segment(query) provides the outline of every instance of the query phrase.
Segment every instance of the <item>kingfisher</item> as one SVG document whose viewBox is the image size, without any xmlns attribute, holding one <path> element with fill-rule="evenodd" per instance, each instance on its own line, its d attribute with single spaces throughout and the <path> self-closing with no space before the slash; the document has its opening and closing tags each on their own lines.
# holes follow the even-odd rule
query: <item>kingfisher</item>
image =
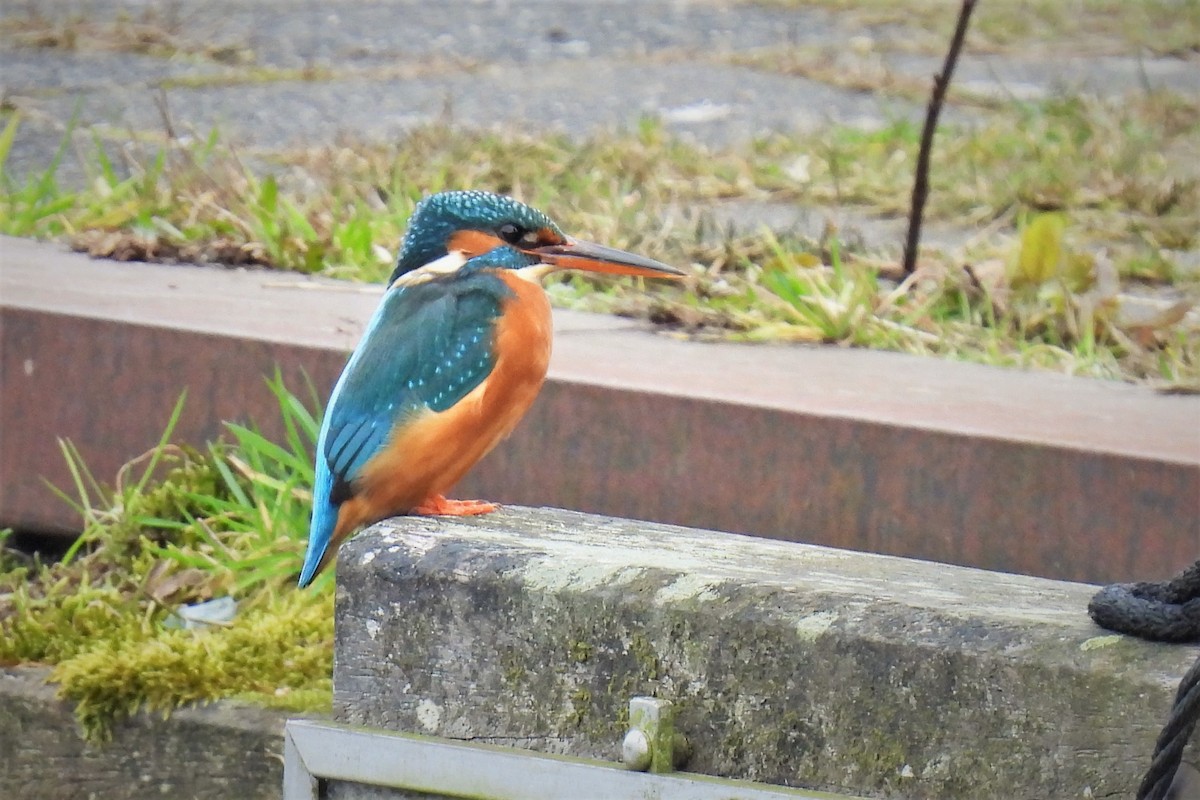
<svg viewBox="0 0 1200 800">
<path fill-rule="evenodd" d="M 482 191 L 451 191 L 428 196 L 415 207 L 384 296 L 336 384 L 327 405 L 316 448 L 313 508 L 307 550 L 298 585 L 305 587 L 330 563 L 343 540 L 363 526 L 396 514 L 463 516 L 489 513 L 498 507 L 486 501 L 449 499 L 444 495 L 482 458 L 508 436 L 529 409 L 545 380 L 551 351 L 553 317 L 541 280 L 555 271 L 568 270 L 662 278 L 682 278 L 683 271 L 648 258 L 567 236 L 546 214 L 511 198 Z"/>
</svg>

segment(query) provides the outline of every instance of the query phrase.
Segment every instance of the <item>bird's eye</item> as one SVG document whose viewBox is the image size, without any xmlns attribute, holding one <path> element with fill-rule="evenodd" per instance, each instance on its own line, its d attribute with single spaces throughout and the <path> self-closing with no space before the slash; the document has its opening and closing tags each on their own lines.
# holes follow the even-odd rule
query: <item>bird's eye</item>
<svg viewBox="0 0 1200 800">
<path fill-rule="evenodd" d="M 499 237 L 509 244 L 517 244 L 521 242 L 526 233 L 525 229 L 511 223 L 504 223 L 498 230 Z"/>
<path fill-rule="evenodd" d="M 502 240 L 511 245 L 518 245 L 528 247 L 533 247 L 539 245 L 539 236 L 537 231 L 528 229 L 512 223 L 505 223 L 499 227 L 498 234 Z"/>
</svg>

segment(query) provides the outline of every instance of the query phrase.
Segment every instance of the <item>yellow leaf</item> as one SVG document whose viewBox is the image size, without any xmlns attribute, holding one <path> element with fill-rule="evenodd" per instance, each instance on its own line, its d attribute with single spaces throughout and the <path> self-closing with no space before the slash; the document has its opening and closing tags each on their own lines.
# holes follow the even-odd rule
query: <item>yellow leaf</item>
<svg viewBox="0 0 1200 800">
<path fill-rule="evenodd" d="M 1066 226 L 1066 215 L 1061 212 L 1045 212 L 1034 216 L 1025 227 L 1021 235 L 1020 249 L 1012 277 L 1012 285 L 1041 285 L 1057 274 L 1063 255 L 1063 239 Z"/>
</svg>

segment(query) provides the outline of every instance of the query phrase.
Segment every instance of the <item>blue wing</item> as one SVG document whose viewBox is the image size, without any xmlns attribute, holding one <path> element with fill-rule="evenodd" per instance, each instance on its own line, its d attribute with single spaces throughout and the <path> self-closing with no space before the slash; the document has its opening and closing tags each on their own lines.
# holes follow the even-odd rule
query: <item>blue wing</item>
<svg viewBox="0 0 1200 800">
<path fill-rule="evenodd" d="M 314 507 L 305 562 L 299 582 L 302 587 L 311 581 L 323 560 L 337 522 L 338 507 L 356 494 L 355 483 L 367 463 L 382 449 L 398 424 L 425 408 L 440 412 L 456 404 L 490 374 L 494 366 L 493 329 L 509 290 L 496 276 L 476 273 L 458 281 L 437 280 L 410 286 L 396 286 L 388 291 L 338 381 L 327 406 L 317 446 Z"/>
</svg>

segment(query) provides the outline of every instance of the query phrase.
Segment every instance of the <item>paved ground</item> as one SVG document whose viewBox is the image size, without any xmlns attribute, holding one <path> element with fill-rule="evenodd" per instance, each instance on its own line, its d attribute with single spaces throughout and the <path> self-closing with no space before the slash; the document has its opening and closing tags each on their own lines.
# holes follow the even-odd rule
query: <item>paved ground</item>
<svg viewBox="0 0 1200 800">
<path fill-rule="evenodd" d="M 74 114 L 82 125 L 99 125 L 109 140 L 163 131 L 164 100 L 175 130 L 205 133 L 217 125 L 225 139 L 253 149 L 322 144 L 344 135 L 383 140 L 440 117 L 465 126 L 506 126 L 577 133 L 632 123 L 645 114 L 658 115 L 673 129 L 712 144 L 742 139 L 770 130 L 795 130 L 837 122 L 868 126 L 899 117 L 920 118 L 922 104 L 894 96 L 841 89 L 816 81 L 732 65 L 731 56 L 762 48 L 844 43 L 850 55 L 870 36 L 879 67 L 924 80 L 936 70 L 940 55 L 912 53 L 911 30 L 881 25 L 865 27 L 828 11 L 733 0 L 356 0 L 292 2 L 284 0 L 31 0 L 0 5 L 0 77 L 5 103 L 26 113 L 8 167 L 19 175 L 48 164 Z M 1151 84 L 1200 95 L 1200 70 L 1191 59 L 1069 55 L 1057 49 L 1014 56 L 967 54 L 957 76 L 957 86 L 1029 98 L 1068 88 L 1115 94 Z M 802 212 L 755 214 L 776 225 L 804 221 Z M 46 33 L 75 37 L 75 48 L 46 46 Z M 146 40 L 159 43 L 159 54 L 135 53 Z M 68 181 L 80 174 L 68 157 L 61 174 Z M 305 69 L 319 79 L 301 79 Z"/>
</svg>

